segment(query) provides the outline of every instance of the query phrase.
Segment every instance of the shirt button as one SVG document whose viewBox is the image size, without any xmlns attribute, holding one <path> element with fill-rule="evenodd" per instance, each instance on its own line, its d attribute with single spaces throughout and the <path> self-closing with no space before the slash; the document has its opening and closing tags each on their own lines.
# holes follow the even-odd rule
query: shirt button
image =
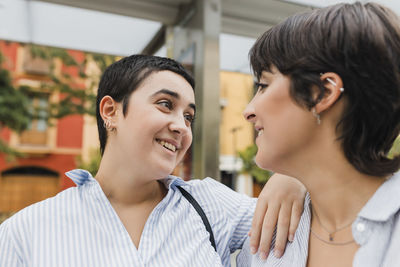
<svg viewBox="0 0 400 267">
<path fill-rule="evenodd" d="M 361 223 L 358 223 L 356 226 L 357 231 L 359 232 L 363 232 L 365 229 L 365 224 Z"/>
</svg>

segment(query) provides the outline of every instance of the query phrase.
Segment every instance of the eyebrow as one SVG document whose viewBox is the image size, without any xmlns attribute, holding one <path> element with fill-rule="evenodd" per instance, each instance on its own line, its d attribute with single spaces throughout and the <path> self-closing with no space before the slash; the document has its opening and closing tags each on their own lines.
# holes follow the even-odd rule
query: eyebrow
<svg viewBox="0 0 400 267">
<path fill-rule="evenodd" d="M 181 98 L 180 97 L 179 94 L 175 92 L 168 89 L 162 89 L 156 92 L 152 95 L 153 97 L 159 94 L 166 94 L 171 96 L 177 99 Z"/>
<path fill-rule="evenodd" d="M 191 107 L 194 111 L 195 112 L 196 112 L 196 108 L 195 104 L 191 103 L 189 105 L 190 109 Z"/>
<path fill-rule="evenodd" d="M 180 98 L 179 94 L 175 92 L 168 89 L 162 89 L 158 91 L 153 94 L 152 93 L 152 98 L 153 97 L 160 94 L 165 94 L 169 95 L 174 98 L 178 100 L 180 99 Z M 190 103 L 188 106 L 194 110 L 195 111 L 196 111 L 196 107 L 194 103 Z"/>
<path fill-rule="evenodd" d="M 263 71 L 261 75 L 260 74 L 260 78 L 265 78 L 265 79 L 270 77 L 270 76 L 274 74 L 275 73 L 271 71 L 273 70 L 269 71 Z"/>
</svg>

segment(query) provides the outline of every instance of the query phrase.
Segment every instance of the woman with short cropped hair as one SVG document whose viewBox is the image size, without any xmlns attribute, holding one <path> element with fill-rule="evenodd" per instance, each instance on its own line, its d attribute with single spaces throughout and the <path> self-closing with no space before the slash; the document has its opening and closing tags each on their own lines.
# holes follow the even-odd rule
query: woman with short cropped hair
<svg viewBox="0 0 400 267">
<path fill-rule="evenodd" d="M 251 65 L 258 80 L 258 91 L 244 112 L 245 119 L 253 123 L 258 133 L 256 163 L 262 168 L 295 177 L 305 185 L 309 193 L 305 203 L 305 209 L 293 242 L 289 244 L 283 257 L 279 258 L 281 251 L 272 251 L 268 254 L 251 256 L 253 240 L 248 240 L 238 259 L 239 266 L 289 266 L 304 267 L 353 266 L 357 267 L 400 266 L 400 172 L 400 155 L 389 158 L 388 154 L 400 130 L 400 20 L 391 10 L 375 3 L 357 3 L 351 4 L 339 4 L 294 15 L 265 32 L 256 42 L 250 52 Z"/>
</svg>

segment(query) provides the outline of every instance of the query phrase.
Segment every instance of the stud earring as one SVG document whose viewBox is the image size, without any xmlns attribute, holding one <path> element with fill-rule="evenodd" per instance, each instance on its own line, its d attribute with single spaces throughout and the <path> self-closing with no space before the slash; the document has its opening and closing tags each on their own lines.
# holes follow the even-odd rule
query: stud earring
<svg viewBox="0 0 400 267">
<path fill-rule="evenodd" d="M 315 108 L 312 108 L 312 112 L 313 116 L 317 119 L 317 124 L 320 125 L 321 123 L 321 121 L 320 114 L 317 113 Z"/>
</svg>

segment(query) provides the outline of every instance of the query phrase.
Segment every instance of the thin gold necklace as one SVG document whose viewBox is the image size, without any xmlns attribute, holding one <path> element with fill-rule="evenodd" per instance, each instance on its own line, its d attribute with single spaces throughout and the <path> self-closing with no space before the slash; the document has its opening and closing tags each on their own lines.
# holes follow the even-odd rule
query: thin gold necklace
<svg viewBox="0 0 400 267">
<path fill-rule="evenodd" d="M 354 238 L 351 239 L 351 240 L 343 242 L 337 242 L 326 240 L 321 237 L 315 233 L 312 229 L 313 228 L 309 228 L 311 229 L 311 233 L 319 240 L 325 243 L 330 245 L 341 246 L 347 245 L 352 243 L 355 242 Z"/>
<path fill-rule="evenodd" d="M 352 224 L 354 220 L 353 220 L 345 225 L 336 229 L 333 231 L 328 230 L 321 222 L 317 214 L 311 205 L 312 212 L 315 216 L 320 226 L 328 233 L 329 239 L 330 240 L 325 240 L 325 239 L 321 237 L 313 231 L 311 227 L 310 228 L 312 234 L 318 239 L 323 242 L 327 244 L 334 245 L 338 245 L 338 246 L 350 244 L 356 241 L 354 239 L 353 237 L 351 240 L 343 242 L 335 242 L 334 239 L 334 234 L 348 227 Z"/>
</svg>

